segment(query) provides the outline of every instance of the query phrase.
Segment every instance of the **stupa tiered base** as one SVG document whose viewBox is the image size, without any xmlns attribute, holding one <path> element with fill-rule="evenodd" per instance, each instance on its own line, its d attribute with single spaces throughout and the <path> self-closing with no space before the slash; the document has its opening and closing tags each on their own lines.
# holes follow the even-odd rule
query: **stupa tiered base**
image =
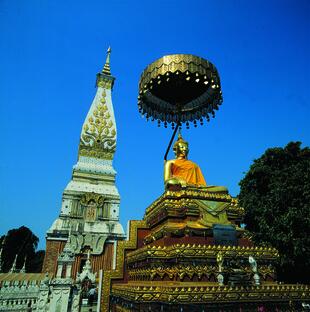
<svg viewBox="0 0 310 312">
<path fill-rule="evenodd" d="M 143 221 L 131 221 L 129 225 L 129 241 L 118 241 L 116 270 L 104 272 L 104 278 L 102 288 L 102 307 L 107 311 L 144 311 L 217 311 L 255 311 L 259 308 L 272 309 L 278 308 L 283 311 L 310 299 L 310 290 L 308 286 L 300 285 L 287 285 L 276 283 L 275 264 L 279 256 L 277 250 L 269 247 L 255 247 L 249 236 L 240 226 L 244 211 L 238 205 L 238 201 L 225 192 L 211 192 L 206 188 L 183 188 L 175 191 L 167 191 L 147 209 Z"/>
</svg>

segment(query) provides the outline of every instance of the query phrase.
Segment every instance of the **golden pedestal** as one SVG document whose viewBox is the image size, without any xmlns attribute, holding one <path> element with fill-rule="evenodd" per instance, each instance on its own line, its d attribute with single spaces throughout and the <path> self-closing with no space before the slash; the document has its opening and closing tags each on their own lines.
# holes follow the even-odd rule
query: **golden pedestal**
<svg viewBox="0 0 310 312">
<path fill-rule="evenodd" d="M 225 311 L 255 311 L 259 308 L 273 309 L 277 308 L 284 311 L 296 303 L 310 299 L 310 291 L 308 286 L 278 284 L 275 280 L 275 264 L 279 256 L 277 250 L 271 248 L 255 247 L 245 232 L 240 226 L 244 212 L 236 200 L 226 193 L 215 193 L 200 189 L 188 189 L 173 191 L 167 191 L 147 208 L 143 221 L 131 221 L 129 227 L 130 232 L 129 241 L 118 242 L 116 270 L 104 272 L 104 279 L 102 291 L 102 305 L 105 311 Z M 216 243 L 215 230 L 216 224 L 234 230 L 236 240 L 229 242 L 221 241 Z"/>
</svg>

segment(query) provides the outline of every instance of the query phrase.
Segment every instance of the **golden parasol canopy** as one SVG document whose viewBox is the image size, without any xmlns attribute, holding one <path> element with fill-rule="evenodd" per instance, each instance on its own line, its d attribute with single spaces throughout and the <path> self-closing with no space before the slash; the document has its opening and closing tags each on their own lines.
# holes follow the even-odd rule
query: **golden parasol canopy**
<svg viewBox="0 0 310 312">
<path fill-rule="evenodd" d="M 189 128 L 189 122 L 193 122 L 194 126 L 197 126 L 197 120 L 202 125 L 204 116 L 209 121 L 210 115 L 215 117 L 215 111 L 222 102 L 222 95 L 219 75 L 215 66 L 210 62 L 200 57 L 188 54 L 175 54 L 162 57 L 146 67 L 141 76 L 139 86 L 138 106 L 140 113 L 148 119 L 154 120 L 158 120 L 158 125 L 163 122 L 166 128 L 169 122 L 173 129 L 175 125 L 180 125 L 184 122 Z"/>
</svg>

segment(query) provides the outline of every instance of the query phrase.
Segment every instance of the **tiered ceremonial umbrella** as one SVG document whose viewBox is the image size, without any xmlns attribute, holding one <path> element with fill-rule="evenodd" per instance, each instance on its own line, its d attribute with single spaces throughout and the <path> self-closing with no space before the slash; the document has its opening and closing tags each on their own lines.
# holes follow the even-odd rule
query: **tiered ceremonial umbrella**
<svg viewBox="0 0 310 312">
<path fill-rule="evenodd" d="M 200 57 L 187 54 L 175 54 L 162 57 L 146 67 L 141 76 L 139 86 L 138 107 L 141 114 L 148 120 L 157 121 L 159 126 L 162 122 L 165 127 L 171 125 L 174 130 L 174 132 L 169 144 L 165 157 L 166 158 L 177 130 L 184 122 L 188 129 L 191 123 L 196 127 L 198 123 L 203 124 L 204 118 L 209 122 L 210 116 L 215 117 L 215 112 L 222 103 L 222 95 L 219 75 L 215 66 L 210 62 Z"/>
</svg>

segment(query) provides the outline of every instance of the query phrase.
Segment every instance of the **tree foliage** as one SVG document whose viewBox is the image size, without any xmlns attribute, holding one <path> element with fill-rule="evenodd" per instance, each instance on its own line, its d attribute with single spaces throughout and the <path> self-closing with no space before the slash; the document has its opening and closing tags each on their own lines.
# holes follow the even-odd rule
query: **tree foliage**
<svg viewBox="0 0 310 312">
<path fill-rule="evenodd" d="M 9 230 L 5 237 L 4 234 L 0 239 L 0 246 L 2 246 L 2 254 L 1 258 L 2 268 L 2 272 L 8 272 L 11 268 L 14 261 L 16 254 L 17 256 L 17 260 L 16 267 L 19 271 L 23 266 L 26 259 L 26 272 L 41 272 L 41 269 L 44 257 L 45 252 L 41 250 L 36 251 L 38 245 L 39 239 L 28 227 L 22 226 L 21 228 Z"/>
<path fill-rule="evenodd" d="M 253 240 L 259 244 L 265 243 L 278 249 L 280 254 L 280 259 L 278 269 L 278 279 L 288 282 L 310 282 L 309 275 L 304 273 L 308 271 L 310 264 L 310 220 L 309 216 L 310 208 L 310 148 L 301 148 L 301 142 L 291 142 L 284 148 L 270 148 L 258 159 L 256 159 L 245 176 L 240 182 L 240 193 L 239 197 L 240 203 L 245 209 L 245 222 L 249 231 L 253 233 Z"/>
</svg>

